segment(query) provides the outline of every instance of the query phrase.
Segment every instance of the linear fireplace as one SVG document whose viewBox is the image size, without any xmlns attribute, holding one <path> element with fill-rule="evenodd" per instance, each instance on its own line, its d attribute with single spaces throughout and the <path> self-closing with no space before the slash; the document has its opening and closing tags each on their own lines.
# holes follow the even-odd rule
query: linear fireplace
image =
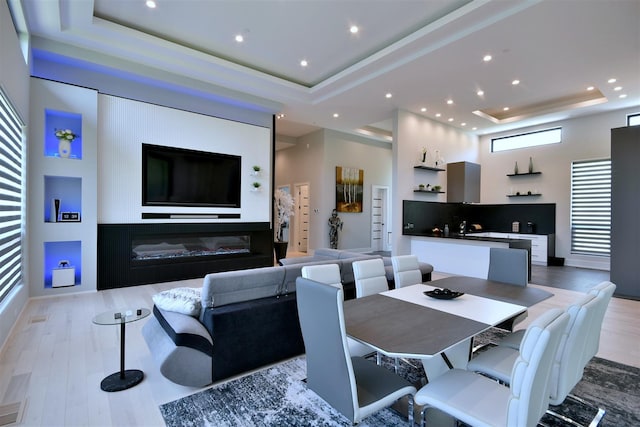
<svg viewBox="0 0 640 427">
<path fill-rule="evenodd" d="M 273 239 L 269 223 L 223 223 L 207 224 L 182 223 L 178 224 L 98 224 L 98 290 L 200 277 L 213 272 L 269 266 L 273 265 Z"/>
</svg>

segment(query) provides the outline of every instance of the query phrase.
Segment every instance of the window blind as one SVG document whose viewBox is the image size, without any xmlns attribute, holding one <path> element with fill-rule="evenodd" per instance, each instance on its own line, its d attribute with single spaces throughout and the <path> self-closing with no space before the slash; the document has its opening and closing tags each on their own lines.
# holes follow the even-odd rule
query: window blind
<svg viewBox="0 0 640 427">
<path fill-rule="evenodd" d="M 602 159 L 600 160 L 576 161 L 572 163 L 571 180 L 571 252 L 577 254 L 610 256 L 611 220 L 611 159 Z"/>
<path fill-rule="evenodd" d="M 11 105 L 8 98 L 0 87 L 0 302 L 6 297 L 12 288 L 19 284 L 22 280 L 22 265 L 23 195 L 23 123 Z"/>
</svg>

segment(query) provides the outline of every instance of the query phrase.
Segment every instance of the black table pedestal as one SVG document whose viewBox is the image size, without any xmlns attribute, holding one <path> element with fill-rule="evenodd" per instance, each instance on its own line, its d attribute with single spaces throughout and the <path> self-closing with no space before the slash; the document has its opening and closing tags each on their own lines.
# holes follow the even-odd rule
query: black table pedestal
<svg viewBox="0 0 640 427">
<path fill-rule="evenodd" d="M 144 373 L 140 370 L 131 369 L 133 370 L 125 370 L 123 377 L 121 372 L 114 373 L 106 377 L 102 380 L 100 385 L 102 390 L 106 392 L 115 392 L 128 389 L 140 383 L 144 377 Z"/>
</svg>

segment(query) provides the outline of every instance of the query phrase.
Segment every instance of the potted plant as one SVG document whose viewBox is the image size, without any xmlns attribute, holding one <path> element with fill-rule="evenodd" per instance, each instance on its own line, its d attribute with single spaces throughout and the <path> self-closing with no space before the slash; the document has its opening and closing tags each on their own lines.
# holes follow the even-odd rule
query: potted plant
<svg viewBox="0 0 640 427">
<path fill-rule="evenodd" d="M 254 191 L 259 191 L 261 186 L 261 183 L 256 181 L 257 182 L 253 182 L 252 184 L 254 188 Z"/>
<path fill-rule="evenodd" d="M 259 175 L 260 175 L 261 169 L 261 167 L 257 165 L 253 165 L 255 166 L 252 166 L 252 171 L 253 169 L 252 175 L 256 176 Z"/>
<path fill-rule="evenodd" d="M 277 189 L 274 194 L 274 205 L 275 219 L 274 221 L 275 237 L 274 247 L 277 261 L 286 257 L 287 246 L 288 242 L 283 239 L 283 229 L 289 221 L 290 217 L 294 215 L 294 202 L 292 196 L 287 192 Z"/>
<path fill-rule="evenodd" d="M 55 131 L 55 135 L 59 142 L 58 150 L 60 157 L 64 158 L 68 158 L 71 153 L 71 143 L 77 136 L 72 130 L 68 129 L 64 129 L 60 130 L 56 129 Z"/>
</svg>

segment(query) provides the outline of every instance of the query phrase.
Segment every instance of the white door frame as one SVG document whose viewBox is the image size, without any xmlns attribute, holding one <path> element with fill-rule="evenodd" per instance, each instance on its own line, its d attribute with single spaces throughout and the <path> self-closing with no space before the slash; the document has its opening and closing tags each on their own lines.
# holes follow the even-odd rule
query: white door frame
<svg viewBox="0 0 640 427">
<path fill-rule="evenodd" d="M 372 249 L 376 250 L 391 251 L 391 222 L 390 218 L 391 212 L 389 208 L 390 193 L 389 186 L 377 185 L 372 185 L 371 194 L 371 245 Z M 377 221 L 377 218 L 374 218 L 374 198 L 379 191 L 382 196 L 380 201 L 381 203 L 382 216 L 381 220 L 382 224 L 381 236 L 382 242 L 379 249 L 377 248 L 377 244 L 374 240 L 373 227 L 374 221 Z"/>
<path fill-rule="evenodd" d="M 293 183 L 294 201 L 296 205 L 294 210 L 296 214 L 293 216 L 294 222 L 294 241 L 293 248 L 299 252 L 308 252 L 309 242 L 308 243 L 310 228 L 310 222 L 311 218 L 310 211 L 310 184 L 307 182 Z M 307 188 L 307 202 L 305 207 L 300 207 L 299 188 L 304 186 Z M 301 213 L 305 213 L 306 208 L 306 224 L 305 226 L 304 218 L 301 217 Z M 302 228 L 306 226 L 306 233 Z"/>
</svg>

